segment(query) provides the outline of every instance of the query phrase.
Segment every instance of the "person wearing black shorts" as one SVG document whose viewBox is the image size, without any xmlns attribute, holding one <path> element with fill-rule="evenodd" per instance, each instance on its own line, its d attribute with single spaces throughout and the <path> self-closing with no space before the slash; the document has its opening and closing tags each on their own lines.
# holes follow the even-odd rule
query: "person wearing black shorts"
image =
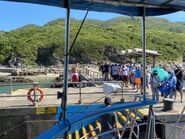
<svg viewBox="0 0 185 139">
<path fill-rule="evenodd" d="M 174 96 L 174 100 L 176 100 L 177 90 L 180 94 L 181 100 L 181 104 L 183 101 L 183 73 L 182 66 L 183 65 L 180 64 L 176 65 L 177 69 L 175 71 L 175 73 L 177 80 L 176 88 Z"/>
</svg>

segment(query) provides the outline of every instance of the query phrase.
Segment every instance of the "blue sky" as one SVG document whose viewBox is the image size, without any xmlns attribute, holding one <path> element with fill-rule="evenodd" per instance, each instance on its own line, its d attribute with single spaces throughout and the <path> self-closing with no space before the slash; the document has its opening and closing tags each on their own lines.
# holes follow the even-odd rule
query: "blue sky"
<svg viewBox="0 0 185 139">
<path fill-rule="evenodd" d="M 34 24 L 42 26 L 43 25 L 52 20 L 54 20 L 58 18 L 64 18 L 65 16 L 65 9 L 54 7 L 31 4 L 19 3 L 4 2 L 0 2 L 0 30 L 8 31 L 11 30 L 21 27 L 28 24 Z M 89 13 L 87 18 L 91 19 L 108 20 L 121 15 L 117 14 L 104 13 L 90 12 Z M 179 21 L 184 21 L 185 23 L 185 12 L 179 12 L 173 14 L 162 16 L 161 17 L 169 20 L 174 22 Z M 85 13 L 84 11 L 72 10 L 71 13 L 71 17 L 75 18 L 76 19 L 81 19 L 84 17 Z"/>
</svg>

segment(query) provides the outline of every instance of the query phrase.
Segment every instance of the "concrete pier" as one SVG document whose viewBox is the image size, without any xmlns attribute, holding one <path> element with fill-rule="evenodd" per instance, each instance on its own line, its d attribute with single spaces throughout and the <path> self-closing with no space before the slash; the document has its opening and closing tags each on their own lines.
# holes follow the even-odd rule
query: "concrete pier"
<svg viewBox="0 0 185 139">
<path fill-rule="evenodd" d="M 57 108 L 55 107 L 40 107 L 36 108 L 32 107 L 26 107 L 22 108 L 20 107 L 18 108 L 12 108 L 4 109 L 0 109 L 0 138 L 3 139 L 32 139 L 34 138 L 47 129 L 52 126 L 56 123 L 56 119 L 55 115 L 57 111 Z"/>
<path fill-rule="evenodd" d="M 0 138 L 3 139 L 14 139 L 16 136 L 16 139 L 33 139 L 43 132 L 44 131 L 56 124 L 56 120 L 57 106 L 33 107 L 28 106 L 24 107 L 8 108 L 0 109 Z M 174 126 L 157 125 L 157 132 L 160 132 L 160 138 L 163 139 L 167 139 L 171 132 L 173 132 L 173 135 L 170 135 L 174 138 L 181 130 L 178 128 L 175 128 L 176 121 L 180 118 L 180 113 L 175 113 L 171 111 L 171 112 L 160 113 L 156 112 L 155 112 L 157 121 L 160 122 L 165 122 Z M 183 127 L 185 122 L 185 115 L 183 115 L 180 121 L 180 125 L 178 123 L 178 127 L 180 127 L 179 126 Z M 145 107 L 144 110 L 146 110 L 146 114 L 147 114 L 147 110 Z M 176 131 L 173 130 L 176 129 Z M 155 110 L 156 111 L 157 107 Z"/>
<path fill-rule="evenodd" d="M 32 139 L 56 123 L 56 116 L 57 108 L 60 104 L 62 100 L 58 100 L 56 95 L 57 91 L 61 91 L 61 88 L 41 88 L 44 90 L 45 94 L 43 101 L 38 104 L 38 107 L 31 106 L 32 103 L 28 101 L 26 96 L 28 89 L 24 89 L 18 90 L 10 94 L 1 94 L 0 97 L 0 139 L 14 139 L 15 137 L 18 139 Z M 105 95 L 103 92 L 102 86 L 95 86 L 97 87 L 74 88 L 69 88 L 68 105 L 72 105 L 73 104 L 78 105 L 79 101 L 79 91 L 81 91 L 81 102 L 87 105 L 97 101 L 97 103 L 102 103 L 103 99 L 96 101 L 99 99 L 104 97 Z M 173 110 L 165 112 L 162 111 L 163 107 L 162 98 L 160 98 L 160 103 L 154 106 L 154 110 L 156 117 L 157 121 L 170 123 L 171 124 L 175 124 L 175 123 L 179 117 L 185 103 L 180 103 L 179 94 L 178 95 L 177 100 L 174 104 Z M 124 88 L 123 93 L 124 91 L 124 96 L 125 101 L 133 101 L 136 96 L 138 97 L 143 95 L 132 90 L 128 88 Z M 161 126 L 160 128 L 162 132 L 161 133 L 162 138 L 165 139 L 170 132 L 171 131 L 170 127 L 166 126 Z M 111 95 L 113 102 L 119 102 L 122 98 L 122 92 L 118 92 Z M 184 113 L 179 123 L 185 122 L 185 116 Z M 148 108 L 141 108 L 146 111 L 146 118 L 148 113 Z M 150 91 L 147 97 L 151 97 Z"/>
</svg>

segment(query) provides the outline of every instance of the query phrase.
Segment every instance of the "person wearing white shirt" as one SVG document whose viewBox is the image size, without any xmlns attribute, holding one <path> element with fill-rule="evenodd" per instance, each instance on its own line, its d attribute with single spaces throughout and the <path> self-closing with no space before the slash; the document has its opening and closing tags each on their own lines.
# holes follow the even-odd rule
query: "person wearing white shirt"
<svg viewBox="0 0 185 139">
<path fill-rule="evenodd" d="M 128 86 L 128 69 L 126 65 L 124 65 L 124 67 L 122 69 L 122 78 L 123 82 L 127 88 Z"/>
</svg>

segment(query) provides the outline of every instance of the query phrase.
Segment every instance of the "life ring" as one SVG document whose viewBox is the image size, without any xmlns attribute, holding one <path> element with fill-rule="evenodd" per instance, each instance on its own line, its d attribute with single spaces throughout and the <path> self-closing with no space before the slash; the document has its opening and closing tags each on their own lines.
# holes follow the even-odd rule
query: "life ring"
<svg viewBox="0 0 185 139">
<path fill-rule="evenodd" d="M 27 94 L 27 99 L 32 102 L 36 101 L 37 102 L 41 102 L 43 100 L 44 96 L 44 92 L 38 87 L 34 87 L 30 89 Z M 38 91 L 40 93 L 40 97 L 37 99 L 35 100 L 32 98 L 33 94 L 31 93 L 35 91 Z"/>
</svg>

